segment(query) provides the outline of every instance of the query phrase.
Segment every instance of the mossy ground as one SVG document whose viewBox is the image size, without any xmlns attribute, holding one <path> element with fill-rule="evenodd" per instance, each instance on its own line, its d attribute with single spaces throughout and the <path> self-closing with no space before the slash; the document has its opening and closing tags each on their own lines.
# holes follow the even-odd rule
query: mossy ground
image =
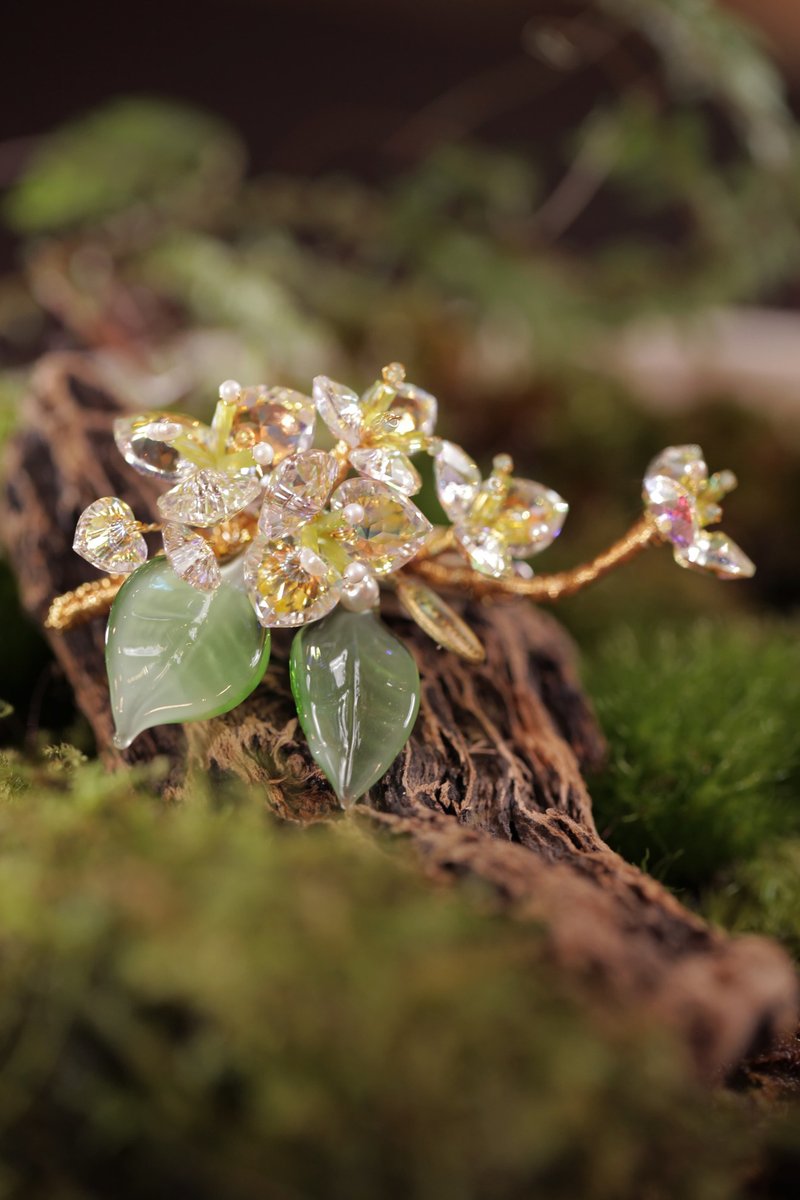
<svg viewBox="0 0 800 1200">
<path fill-rule="evenodd" d="M 575 1001 L 541 955 L 536 930 L 498 914 L 481 890 L 436 890 L 420 879 L 404 853 L 363 833 L 358 819 L 302 834 L 275 826 L 259 797 L 236 791 L 210 794 L 201 778 L 181 808 L 165 808 L 157 798 L 157 775 L 111 777 L 74 750 L 62 749 L 25 760 L 9 753 L 0 770 L 0 1048 L 0 1194 L 61 1200 L 93 1196 L 290 1197 L 554 1198 L 617 1200 L 790 1196 L 781 1179 L 800 1164 L 794 1114 L 757 1114 L 751 1099 L 698 1094 L 675 1047 L 657 1029 L 610 1027 Z M 684 899 L 734 927 L 772 931 L 800 950 L 799 655 L 795 624 L 738 621 L 641 636 L 613 634 L 586 659 L 586 675 L 612 747 L 608 771 L 593 781 L 599 822 L 612 844 L 681 889 Z"/>
</svg>

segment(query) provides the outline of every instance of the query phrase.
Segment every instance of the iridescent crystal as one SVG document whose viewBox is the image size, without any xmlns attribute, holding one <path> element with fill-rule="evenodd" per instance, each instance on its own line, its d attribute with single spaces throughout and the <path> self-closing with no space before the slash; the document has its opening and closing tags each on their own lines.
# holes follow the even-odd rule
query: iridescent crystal
<svg viewBox="0 0 800 1200">
<path fill-rule="evenodd" d="M 705 571 L 710 571 L 722 579 L 739 579 L 752 577 L 755 572 L 755 565 L 734 541 L 721 532 L 709 533 L 703 530 L 696 537 L 693 543 L 687 547 L 676 547 L 675 554 L 676 561 L 683 566 Z"/>
<path fill-rule="evenodd" d="M 325 423 L 334 435 L 352 446 L 358 446 L 361 437 L 362 425 L 362 410 L 358 395 L 349 388 L 324 376 L 317 376 L 313 382 L 313 397 L 317 410 Z"/>
<path fill-rule="evenodd" d="M 350 504 L 359 504 L 363 510 L 363 519 L 352 525 L 345 525 L 340 534 L 342 543 L 353 558 L 363 562 L 377 574 L 385 574 L 398 569 L 418 552 L 432 528 L 428 520 L 412 502 L 385 484 L 367 479 L 346 480 L 331 497 L 331 509 L 336 513 Z"/>
<path fill-rule="evenodd" d="M 191 586 L 201 591 L 213 591 L 221 584 L 221 573 L 217 558 L 209 542 L 202 536 L 185 525 L 166 523 L 163 529 L 163 543 L 166 556 L 175 574 Z"/>
<path fill-rule="evenodd" d="M 324 574 L 312 573 L 304 566 L 304 547 L 299 540 L 291 536 L 274 539 L 258 536 L 244 558 L 244 575 L 245 585 L 259 621 L 264 627 L 293 627 L 317 620 L 327 614 L 338 602 L 342 585 L 341 577 L 331 565 L 326 563 Z"/>
<path fill-rule="evenodd" d="M 80 516 L 74 536 L 73 547 L 76 553 L 98 569 L 114 574 L 129 574 L 147 560 L 147 546 L 131 508 L 123 501 L 115 497 L 103 497 L 90 504 Z"/>
<path fill-rule="evenodd" d="M 276 536 L 294 530 L 320 512 L 325 506 L 337 477 L 339 468 L 336 459 L 327 452 L 320 450 L 309 450 L 289 456 L 273 471 L 269 484 L 264 493 L 264 501 L 258 524 L 264 534 Z"/>
<path fill-rule="evenodd" d="M 173 482 L 193 469 L 192 464 L 180 455 L 173 442 L 181 436 L 190 438 L 202 449 L 204 442 L 205 427 L 192 418 L 178 414 L 151 413 L 144 415 L 119 418 L 114 423 L 114 435 L 117 447 L 127 463 L 143 474 L 148 474 Z"/>
<path fill-rule="evenodd" d="M 167 521 L 201 527 L 210 527 L 239 513 L 260 496 L 261 486 L 259 478 L 253 475 L 236 475 L 212 468 L 196 469 L 158 499 L 158 510 Z"/>
<path fill-rule="evenodd" d="M 653 459 L 645 473 L 645 483 L 654 477 L 665 476 L 680 484 L 690 492 L 696 494 L 708 479 L 708 470 L 701 447 L 695 444 L 668 447 Z"/>
<path fill-rule="evenodd" d="M 434 458 L 434 467 L 436 490 L 441 505 L 448 517 L 453 521 L 463 518 L 472 506 L 481 484 L 481 474 L 477 465 L 463 449 L 453 442 L 443 441 Z"/>
<path fill-rule="evenodd" d="M 516 478 L 511 480 L 503 496 L 499 513 L 493 522 L 493 528 L 505 541 L 513 557 L 528 557 L 547 548 L 561 532 L 568 513 L 569 506 L 558 493 L 534 481 Z"/>
<path fill-rule="evenodd" d="M 400 450 L 383 447 L 367 448 L 352 450 L 349 457 L 352 465 L 361 475 L 385 483 L 406 495 L 412 495 L 419 491 L 422 485 L 421 478 L 407 455 Z"/>
<path fill-rule="evenodd" d="M 651 516 L 660 533 L 677 546 L 689 546 L 697 535 L 698 525 L 695 499 L 685 487 L 666 475 L 647 476 L 644 485 L 644 496 Z"/>
<path fill-rule="evenodd" d="M 292 389 L 281 387 L 268 387 L 261 385 L 242 389 L 230 433 L 231 443 L 238 449 L 250 449 L 262 443 L 270 445 L 274 452 L 273 463 L 278 464 L 290 454 L 308 449 L 313 441 L 316 411 L 310 398 Z"/>
</svg>

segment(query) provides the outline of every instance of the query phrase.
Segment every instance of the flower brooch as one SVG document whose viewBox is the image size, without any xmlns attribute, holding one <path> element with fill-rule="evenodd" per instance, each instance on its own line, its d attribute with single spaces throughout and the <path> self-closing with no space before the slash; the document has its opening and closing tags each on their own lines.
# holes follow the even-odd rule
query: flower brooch
<svg viewBox="0 0 800 1200">
<path fill-rule="evenodd" d="M 478 637 L 440 593 L 458 590 L 479 597 L 515 594 L 548 603 L 581 589 L 653 544 L 670 542 L 678 564 L 729 579 L 751 577 L 755 567 L 729 537 L 708 530 L 721 516 L 720 501 L 737 483 L 730 471 L 710 475 L 698 445 L 670 447 L 651 462 L 644 480 L 645 512 L 624 537 L 588 564 L 557 574 L 534 575 L 528 561 L 552 543 L 562 530 L 569 506 L 555 491 L 514 475 L 512 459 L 500 454 L 486 479 L 461 447 L 434 436 L 438 404 L 431 394 L 407 382 L 402 366 L 392 363 L 362 396 L 324 376 L 314 380 L 312 398 L 284 387 L 242 387 L 234 381 L 223 383 L 211 425 L 178 414 L 158 413 L 122 418 L 115 423 L 115 442 L 128 465 L 169 485 L 157 501 L 160 523 L 142 524 L 123 500 L 108 496 L 91 503 L 78 520 L 73 549 L 110 578 L 93 581 L 53 601 L 46 624 L 61 631 L 109 610 L 106 659 L 117 746 L 124 749 L 147 727 L 219 716 L 242 702 L 261 683 L 269 658 L 271 629 L 295 629 L 289 670 L 299 718 L 312 754 L 345 806 L 359 798 L 383 775 L 409 738 L 418 712 L 421 685 L 412 655 L 378 617 L 381 588 L 391 588 L 408 614 L 441 646 L 475 663 L 485 655 Z M 412 499 L 423 486 L 413 456 L 430 455 L 438 500 L 450 524 L 434 526 Z M 164 553 L 149 558 L 146 535 L 160 534 Z M 318 416 L 327 428 L 327 449 L 313 446 Z"/>
</svg>

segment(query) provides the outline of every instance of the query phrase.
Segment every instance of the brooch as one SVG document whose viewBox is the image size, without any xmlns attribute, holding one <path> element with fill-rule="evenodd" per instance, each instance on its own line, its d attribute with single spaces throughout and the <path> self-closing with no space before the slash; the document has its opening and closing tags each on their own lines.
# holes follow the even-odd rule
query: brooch
<svg viewBox="0 0 800 1200">
<path fill-rule="evenodd" d="M 353 803 L 382 777 L 411 735 L 420 702 L 419 672 L 410 652 L 379 618 L 381 589 L 391 589 L 407 614 L 444 649 L 478 663 L 485 654 L 478 636 L 444 597 L 451 592 L 491 601 L 514 595 L 551 603 L 585 588 L 653 545 L 669 544 L 679 565 L 729 579 L 748 578 L 755 566 L 732 540 L 717 530 L 723 497 L 737 485 L 732 471 L 710 474 L 699 445 L 669 447 L 650 463 L 643 482 L 644 513 L 624 536 L 586 565 L 554 574 L 534 574 L 529 562 L 560 536 L 569 508 L 560 495 L 540 483 L 517 477 L 509 455 L 497 455 L 486 478 L 462 447 L 436 436 L 437 400 L 407 380 L 402 365 L 390 364 L 363 396 L 323 375 L 314 379 L 311 397 L 287 388 L 223 383 L 210 426 L 178 413 L 151 413 L 118 419 L 113 432 L 120 454 L 133 469 L 162 481 L 166 489 L 158 498 L 159 523 L 141 523 L 128 505 L 116 496 L 97 499 L 79 516 L 73 549 L 106 575 L 52 601 L 46 626 L 61 631 L 107 613 L 106 665 L 118 747 L 124 749 L 144 730 L 156 725 L 206 719 L 232 710 L 259 686 L 269 661 L 271 629 L 294 629 L 289 670 L 298 716 L 312 755 L 344 806 Z M 449 524 L 433 525 L 413 500 L 423 485 L 413 458 L 431 456 L 437 497 Z M 162 552 L 150 557 L 147 535 L 160 535 Z M 323 447 L 313 444 L 321 420 Z"/>
</svg>

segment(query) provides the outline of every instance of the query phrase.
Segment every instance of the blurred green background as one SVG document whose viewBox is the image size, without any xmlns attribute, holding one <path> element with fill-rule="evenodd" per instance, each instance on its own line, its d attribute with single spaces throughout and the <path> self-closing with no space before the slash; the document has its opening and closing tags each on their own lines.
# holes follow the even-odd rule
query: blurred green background
<svg viewBox="0 0 800 1200">
<path fill-rule="evenodd" d="M 559 610 L 581 649 L 585 679 L 609 740 L 609 765 L 591 784 L 600 831 L 614 846 L 728 928 L 768 931 L 800 954 L 800 554 L 800 149 L 796 81 L 800 36 L 792 2 L 730 6 L 765 23 L 757 30 L 711 0 L 469 0 L 429 3 L 161 3 L 158 12 L 81 3 L 49 12 L 13 1 L 4 13 L 8 59 L 0 84 L 0 439 L 13 435 L 33 363 L 50 349 L 80 348 L 137 410 L 175 406 L 207 414 L 221 378 L 289 383 L 305 391 L 320 370 L 360 386 L 393 359 L 440 398 L 440 432 L 461 442 L 483 463 L 512 448 L 518 472 L 551 484 L 572 503 L 565 533 L 536 569 L 570 566 L 614 539 L 638 513 L 641 473 L 652 455 L 669 443 L 700 441 L 712 467 L 735 469 L 741 488 L 727 503 L 724 527 L 759 564 L 753 582 L 728 586 L 676 569 L 668 553 L 654 554 Z M 563 995 L 526 931 L 497 917 L 480 896 L 431 897 L 406 869 L 356 837 L 320 832 L 307 844 L 263 825 L 262 798 L 194 789 L 192 804 L 164 820 L 153 779 L 105 780 L 92 760 L 91 740 L 39 633 L 18 609 L 12 562 L 0 567 L 2 642 L 0 941 L 8 981 L 0 1043 L 11 1048 L 0 1084 L 0 1191 L 45 1197 L 170 1195 L 658 1198 L 792 1195 L 800 1142 L 787 1087 L 765 1117 L 753 1097 L 700 1096 L 663 1036 L 651 1030 L 608 1030 Z"/>
</svg>

